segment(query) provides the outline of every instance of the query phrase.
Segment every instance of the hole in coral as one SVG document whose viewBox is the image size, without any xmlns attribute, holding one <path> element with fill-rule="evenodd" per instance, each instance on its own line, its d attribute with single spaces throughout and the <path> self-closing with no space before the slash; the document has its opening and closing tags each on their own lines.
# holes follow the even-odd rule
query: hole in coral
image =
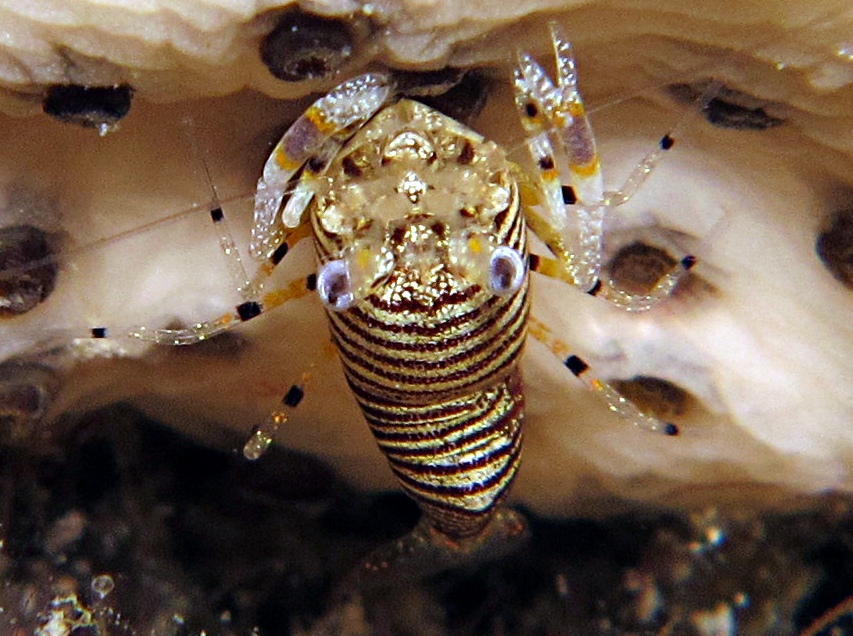
<svg viewBox="0 0 853 636">
<path fill-rule="evenodd" d="M 57 264 L 50 259 L 54 251 L 49 235 L 42 230 L 28 225 L 14 225 L 0 229 L 0 318 L 14 317 L 28 312 L 47 299 L 54 288 L 58 271 Z"/>
<path fill-rule="evenodd" d="M 612 384 L 627 398 L 631 400 L 640 410 L 664 420 L 676 417 L 684 417 L 692 407 L 695 399 L 688 392 L 669 381 L 651 376 L 645 376 L 639 375 L 627 380 L 613 380 Z"/>
<path fill-rule="evenodd" d="M 823 230 L 818 236 L 815 248 L 818 255 L 828 271 L 839 281 L 848 287 L 853 288 L 853 209 L 845 209 L 836 212 L 831 219 L 829 227 Z"/>
<path fill-rule="evenodd" d="M 291 11 L 282 16 L 276 27 L 262 41 L 260 52 L 262 60 L 272 74 L 283 81 L 293 82 L 330 77 L 342 67 L 353 53 L 353 37 L 343 22 L 334 19 L 324 18 L 306 13 Z"/>
<path fill-rule="evenodd" d="M 639 295 L 648 294 L 663 276 L 671 271 L 677 266 L 678 262 L 669 251 L 640 240 L 635 240 L 620 247 L 606 265 L 606 269 L 613 285 L 628 293 Z M 682 297 L 691 296 L 700 297 L 714 292 L 714 287 L 691 269 L 683 275 L 671 295 Z"/>
<path fill-rule="evenodd" d="M 752 96 L 737 90 L 723 87 L 718 94 L 712 97 L 702 108 L 703 115 L 708 122 L 715 126 L 738 130 L 764 130 L 778 126 L 785 123 L 784 119 L 773 116 L 766 111 L 769 105 Z M 710 84 L 712 80 L 703 80 L 691 84 L 681 83 L 673 84 L 668 87 L 668 91 L 673 98 L 682 103 L 693 103 L 700 97 Z"/>
<path fill-rule="evenodd" d="M 417 97 L 419 101 L 460 122 L 470 124 L 484 108 L 492 90 L 492 81 L 485 73 L 475 70 L 464 72 L 459 69 L 446 68 L 439 71 L 429 72 L 394 72 L 395 81 L 401 82 L 403 92 Z"/>
<path fill-rule="evenodd" d="M 635 241 L 620 248 L 608 264 L 609 275 L 616 286 L 630 293 L 637 294 L 645 294 L 652 290 L 660 278 L 675 267 L 677 261 L 664 250 L 639 241 Z"/>
<path fill-rule="evenodd" d="M 49 88 L 43 102 L 43 109 L 45 113 L 61 121 L 89 128 L 98 128 L 105 132 L 127 115 L 130 109 L 133 91 L 131 87 L 125 84 L 114 86 L 92 87 L 73 85 L 54 85 Z"/>
</svg>

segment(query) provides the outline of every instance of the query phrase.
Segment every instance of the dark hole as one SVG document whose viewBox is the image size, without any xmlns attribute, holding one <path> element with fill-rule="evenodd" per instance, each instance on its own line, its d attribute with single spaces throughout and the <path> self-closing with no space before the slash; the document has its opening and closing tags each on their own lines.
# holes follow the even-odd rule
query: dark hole
<svg viewBox="0 0 853 636">
<path fill-rule="evenodd" d="M 28 225 L 15 225 L 0 229 L 0 317 L 13 317 L 30 311 L 49 296 L 54 288 L 58 271 L 57 264 L 50 259 L 53 253 L 50 238 L 46 232 Z"/>
<path fill-rule="evenodd" d="M 399 91 L 405 95 L 422 97 L 442 95 L 459 83 L 465 74 L 463 70 L 451 67 L 445 67 L 441 69 L 428 71 L 416 71 L 394 70 L 393 75 L 394 81 Z"/>
<path fill-rule="evenodd" d="M 816 243 L 816 252 L 828 271 L 838 280 L 846 286 L 853 288 L 853 209 L 837 211 L 832 217 L 830 226 L 819 234 Z"/>
<path fill-rule="evenodd" d="M 126 116 L 130 109 L 133 91 L 131 87 L 125 84 L 114 86 L 90 87 L 72 84 L 70 85 L 54 85 L 49 88 L 43 102 L 43 109 L 45 113 L 61 121 L 91 128 L 96 127 L 113 125 Z"/>
<path fill-rule="evenodd" d="M 786 121 L 768 114 L 757 98 L 737 90 L 724 87 L 717 94 L 712 96 L 702 108 L 703 114 L 708 122 L 719 127 L 740 130 L 764 130 L 778 126 Z M 681 83 L 670 85 L 667 90 L 673 98 L 682 103 L 692 103 L 699 99 L 710 84 L 710 80 L 702 80 L 691 84 Z"/>
<path fill-rule="evenodd" d="M 613 380 L 613 384 L 625 397 L 629 399 L 642 411 L 663 419 L 682 416 L 686 413 L 691 403 L 691 397 L 689 393 L 669 381 L 650 376 L 636 376 L 628 380 Z"/>
<path fill-rule="evenodd" d="M 32 416 L 40 412 L 44 407 L 44 393 L 36 386 L 25 384 L 10 384 L 0 383 L 0 413 L 7 412 L 19 414 L 25 416 Z"/>
<path fill-rule="evenodd" d="M 293 82 L 330 77 L 351 57 L 353 48 L 352 37 L 344 23 L 338 20 L 325 18 L 301 12 L 288 12 L 283 16 L 278 24 L 262 41 L 260 51 L 263 62 L 274 76 L 284 81 Z"/>
<path fill-rule="evenodd" d="M 609 263 L 609 273 L 613 282 L 618 288 L 633 294 L 645 294 L 651 291 L 660 279 L 676 265 L 676 260 L 669 255 L 665 250 L 636 241 L 621 248 Z"/>
<path fill-rule="evenodd" d="M 482 110 L 486 103 L 490 93 L 492 82 L 485 74 L 477 70 L 469 71 L 459 78 L 457 69 L 450 69 L 457 74 L 457 80 L 438 95 L 431 92 L 430 96 L 419 97 L 419 101 L 462 123 L 470 123 Z"/>
</svg>

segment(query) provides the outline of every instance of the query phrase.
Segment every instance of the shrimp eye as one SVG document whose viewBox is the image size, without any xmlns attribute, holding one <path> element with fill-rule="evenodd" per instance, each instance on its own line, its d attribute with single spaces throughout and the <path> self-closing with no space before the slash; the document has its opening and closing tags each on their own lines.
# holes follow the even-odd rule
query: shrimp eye
<svg viewBox="0 0 853 636">
<path fill-rule="evenodd" d="M 506 246 L 498 246 L 492 253 L 489 266 L 489 286 L 492 292 L 499 296 L 508 296 L 516 292 L 522 285 L 526 272 L 525 261 L 523 257 L 518 251 Z"/>
<path fill-rule="evenodd" d="M 330 309 L 334 311 L 344 311 L 353 305 L 355 299 L 348 263 L 343 259 L 338 259 L 327 262 L 320 267 L 317 277 L 317 290 L 323 303 Z"/>
</svg>

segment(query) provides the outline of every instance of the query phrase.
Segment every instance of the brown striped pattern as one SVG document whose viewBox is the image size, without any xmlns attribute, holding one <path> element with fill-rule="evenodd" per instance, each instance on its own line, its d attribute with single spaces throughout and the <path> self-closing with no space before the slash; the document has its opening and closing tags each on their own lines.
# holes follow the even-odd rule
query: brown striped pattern
<svg viewBox="0 0 853 636">
<path fill-rule="evenodd" d="M 493 388 L 433 402 L 423 406 L 382 400 L 362 392 L 353 384 L 353 389 L 380 447 L 404 489 L 415 499 L 437 528 L 450 536 L 461 537 L 475 535 L 487 522 L 491 511 L 504 495 L 517 470 L 521 443 L 521 423 L 523 415 L 523 398 L 517 370 Z"/>
<path fill-rule="evenodd" d="M 517 364 L 525 340 L 528 309 L 527 281 L 515 295 L 502 299 L 446 268 L 430 273 L 429 289 L 424 289 L 423 272 L 411 271 L 399 263 L 389 278 L 367 298 L 346 312 L 329 313 L 330 329 L 351 388 L 391 468 L 407 492 L 417 500 L 434 527 L 454 538 L 476 535 L 488 521 L 494 507 L 505 494 L 518 468 L 524 400 Z M 497 241 L 526 253 L 526 229 L 514 186 L 509 207 L 489 221 Z M 324 232 L 315 212 L 311 214 L 319 258 L 339 258 L 340 240 Z M 431 219 L 411 220 L 429 229 Z M 462 147 L 468 160 L 473 150 Z"/>
</svg>

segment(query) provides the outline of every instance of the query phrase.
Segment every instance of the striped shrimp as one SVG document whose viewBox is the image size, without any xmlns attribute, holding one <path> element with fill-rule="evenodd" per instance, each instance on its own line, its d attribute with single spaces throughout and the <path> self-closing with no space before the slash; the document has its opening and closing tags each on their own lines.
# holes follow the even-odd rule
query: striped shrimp
<svg viewBox="0 0 853 636">
<path fill-rule="evenodd" d="M 605 192 L 596 142 L 580 95 L 574 59 L 567 39 L 551 25 L 558 74 L 554 81 L 531 56 L 520 52 L 513 78 L 515 102 L 526 138 L 527 168 L 509 159 L 504 149 L 461 123 L 417 101 L 405 98 L 393 75 L 375 71 L 347 80 L 314 103 L 286 132 L 267 161 L 256 189 L 249 255 L 258 266 L 249 274 L 223 210 L 234 201 L 216 201 L 208 212 L 240 302 L 218 317 L 186 326 L 118 328 L 95 327 L 73 342 L 87 353 L 119 332 L 136 339 L 170 346 L 202 342 L 315 290 L 326 310 L 331 337 L 353 395 L 395 477 L 424 513 L 412 533 L 366 557 L 358 577 L 411 576 L 499 554 L 517 546 L 527 535 L 524 517 L 503 504 L 519 467 L 524 415 L 524 387 L 518 363 L 528 334 L 543 342 L 579 380 L 605 400 L 611 411 L 643 429 L 674 436 L 678 427 L 641 411 L 613 385 L 601 379 L 548 328 L 530 315 L 530 272 L 556 278 L 629 311 L 645 311 L 667 296 L 696 260 L 690 255 L 673 261 L 648 290 L 624 291 L 602 269 L 604 217 L 630 199 L 675 140 L 675 130 L 641 160 L 620 190 Z M 249 461 L 260 457 L 307 392 L 304 379 L 288 389 L 279 408 L 251 431 L 242 452 Z M 272 273 L 302 239 L 313 242 L 318 263 L 317 273 L 270 290 Z M 527 252 L 531 231 L 550 249 L 551 257 Z"/>
<path fill-rule="evenodd" d="M 524 399 L 517 364 L 524 342 L 529 305 L 526 271 L 526 229 L 514 176 L 501 150 L 450 119 L 414 101 L 403 100 L 383 110 L 355 136 L 329 169 L 331 189 L 318 196 L 309 217 L 322 268 L 317 285 L 328 311 L 331 332 L 351 388 L 389 464 L 405 490 L 417 500 L 434 529 L 455 540 L 480 535 L 518 468 Z M 347 199 L 364 197 L 373 204 L 344 222 L 352 227 L 341 228 L 336 206 L 352 208 Z M 380 190 L 373 196 L 345 185 L 365 178 Z"/>
<path fill-rule="evenodd" d="M 666 296 L 696 259 L 686 255 L 645 294 L 626 293 L 601 274 L 603 219 L 607 211 L 627 201 L 674 139 L 670 134 L 641 162 L 619 193 L 605 193 L 594 136 L 585 114 L 570 45 L 555 26 L 551 26 L 559 76 L 555 84 L 533 58 L 521 52 L 514 78 L 516 99 L 534 169 L 529 173 L 508 160 L 503 149 L 460 123 L 416 101 L 400 98 L 390 76 L 373 72 L 345 82 L 310 107 L 285 134 L 267 162 L 257 190 L 251 255 L 265 263 L 246 288 L 257 296 L 265 277 L 298 239 L 312 237 L 320 268 L 308 287 L 315 287 L 326 309 L 331 334 L 351 390 L 396 478 L 423 511 L 422 523 L 407 537 L 366 558 L 363 571 L 432 570 L 511 548 L 526 534 L 522 516 L 501 505 L 519 467 L 525 399 L 518 363 L 529 330 L 562 358 L 566 367 L 606 399 L 612 410 L 640 427 L 672 435 L 678 429 L 642 412 L 609 384 L 593 377 L 585 361 L 571 354 L 545 326 L 529 317 L 529 270 L 560 278 L 631 311 L 644 311 Z M 256 459 L 303 395 L 295 385 L 284 399 L 285 408 L 255 430 L 243 453 Z M 531 257 L 527 249 L 529 227 L 544 241 L 557 258 Z M 262 305 L 249 300 L 237 312 L 243 321 L 263 311 Z"/>
</svg>

